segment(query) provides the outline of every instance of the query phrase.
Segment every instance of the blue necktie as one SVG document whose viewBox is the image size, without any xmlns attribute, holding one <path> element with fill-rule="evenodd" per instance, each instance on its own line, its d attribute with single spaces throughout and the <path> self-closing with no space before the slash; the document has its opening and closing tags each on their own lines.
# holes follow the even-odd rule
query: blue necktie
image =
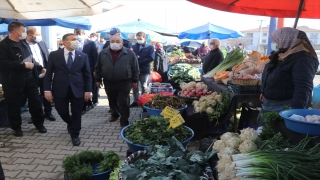
<svg viewBox="0 0 320 180">
<path fill-rule="evenodd" d="M 73 63 L 72 52 L 67 53 L 69 54 L 67 63 L 67 67 L 70 69 L 71 69 Z"/>
</svg>

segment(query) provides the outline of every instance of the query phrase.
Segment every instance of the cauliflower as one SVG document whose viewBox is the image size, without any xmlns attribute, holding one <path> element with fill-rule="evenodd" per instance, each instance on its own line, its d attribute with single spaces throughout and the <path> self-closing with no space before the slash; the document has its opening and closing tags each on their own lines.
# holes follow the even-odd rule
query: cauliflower
<svg viewBox="0 0 320 180">
<path fill-rule="evenodd" d="M 206 109 L 206 113 L 209 114 L 213 114 L 214 110 L 212 107 L 207 107 Z"/>
<path fill-rule="evenodd" d="M 223 101 L 222 100 L 222 96 L 221 95 L 217 95 L 213 98 L 219 102 Z"/>
<path fill-rule="evenodd" d="M 239 151 L 242 153 L 248 153 L 253 152 L 258 150 L 257 146 L 253 141 L 249 140 L 245 140 L 245 141 L 241 143 L 239 147 Z"/>
<path fill-rule="evenodd" d="M 199 105 L 199 101 L 195 100 L 192 102 L 193 107 L 194 106 L 195 107 Z"/>
</svg>

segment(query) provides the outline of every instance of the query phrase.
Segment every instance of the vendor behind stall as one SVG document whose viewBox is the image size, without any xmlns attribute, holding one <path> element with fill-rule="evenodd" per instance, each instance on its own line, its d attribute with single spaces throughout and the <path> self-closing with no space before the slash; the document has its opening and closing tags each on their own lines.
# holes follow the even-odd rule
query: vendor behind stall
<svg viewBox="0 0 320 180">
<path fill-rule="evenodd" d="M 185 46 L 184 48 L 183 46 L 183 52 L 184 52 L 186 57 L 189 58 L 193 58 L 192 52 L 191 51 L 189 47 Z"/>
<path fill-rule="evenodd" d="M 309 108 L 312 98 L 313 80 L 319 64 L 317 56 L 305 32 L 293 28 L 285 27 L 277 30 L 269 36 L 272 38 L 272 48 L 275 52 L 269 57 L 270 61 L 265 67 L 262 74 L 262 80 L 260 100 L 263 101 L 261 113 L 273 111 L 281 111 L 285 105 L 294 108 Z M 263 125 L 262 119 L 258 117 L 259 124 Z"/>
<path fill-rule="evenodd" d="M 202 72 L 204 74 L 205 74 L 213 69 L 221 63 L 224 59 L 223 53 L 221 52 L 220 47 L 220 40 L 215 38 L 214 38 L 210 40 L 210 42 L 209 46 L 211 50 L 210 50 L 208 54 L 205 58 L 203 63 Z"/>
</svg>

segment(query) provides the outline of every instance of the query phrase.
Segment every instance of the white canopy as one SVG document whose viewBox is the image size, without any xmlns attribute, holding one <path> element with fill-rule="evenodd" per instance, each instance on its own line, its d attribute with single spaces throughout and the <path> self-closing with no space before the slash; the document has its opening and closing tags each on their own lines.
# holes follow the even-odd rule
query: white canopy
<svg viewBox="0 0 320 180">
<path fill-rule="evenodd" d="M 106 0 L 0 0 L 0 18 L 28 19 L 37 19 L 56 18 L 76 16 L 89 16 L 109 11 L 113 9 L 121 6 L 121 4 L 110 2 Z"/>
</svg>

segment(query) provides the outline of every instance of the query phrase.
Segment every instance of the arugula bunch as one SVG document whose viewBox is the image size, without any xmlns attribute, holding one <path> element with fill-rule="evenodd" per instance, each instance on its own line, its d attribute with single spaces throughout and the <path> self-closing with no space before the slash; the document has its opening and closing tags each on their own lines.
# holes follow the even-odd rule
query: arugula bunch
<svg viewBox="0 0 320 180">
<path fill-rule="evenodd" d="M 125 137 L 130 141 L 135 144 L 139 144 L 147 146 L 154 145 L 167 145 L 166 139 L 170 138 L 174 136 L 181 142 L 189 138 L 192 134 L 188 129 L 183 126 L 180 126 L 173 129 L 168 129 L 170 123 L 169 119 L 165 119 L 161 117 L 151 116 L 152 117 L 148 118 L 137 120 L 132 124 L 125 131 Z"/>
<path fill-rule="evenodd" d="M 102 153 L 99 151 L 83 151 L 79 153 L 69 156 L 64 159 L 62 163 L 62 167 L 64 168 L 66 173 L 72 177 L 72 179 L 79 180 L 86 180 L 90 178 L 92 174 L 96 174 L 99 173 L 104 172 L 118 166 L 119 160 L 120 162 L 120 157 L 114 152 L 113 151 L 109 151 L 106 153 Z M 99 169 L 98 171 L 94 171 L 92 167 L 92 165 L 96 164 L 99 163 Z"/>
<path fill-rule="evenodd" d="M 170 146 L 167 148 L 163 148 L 160 146 L 153 146 L 147 149 L 148 152 L 151 156 L 147 160 L 143 159 L 139 159 L 132 164 L 124 164 L 120 169 L 120 171 L 124 180 L 173 180 L 171 179 L 180 180 L 196 180 L 207 179 L 201 176 L 204 170 L 206 162 L 215 154 L 219 151 L 216 150 L 206 153 L 197 150 L 191 151 L 186 150 L 183 146 L 175 137 L 172 137 L 166 141 Z"/>
</svg>

